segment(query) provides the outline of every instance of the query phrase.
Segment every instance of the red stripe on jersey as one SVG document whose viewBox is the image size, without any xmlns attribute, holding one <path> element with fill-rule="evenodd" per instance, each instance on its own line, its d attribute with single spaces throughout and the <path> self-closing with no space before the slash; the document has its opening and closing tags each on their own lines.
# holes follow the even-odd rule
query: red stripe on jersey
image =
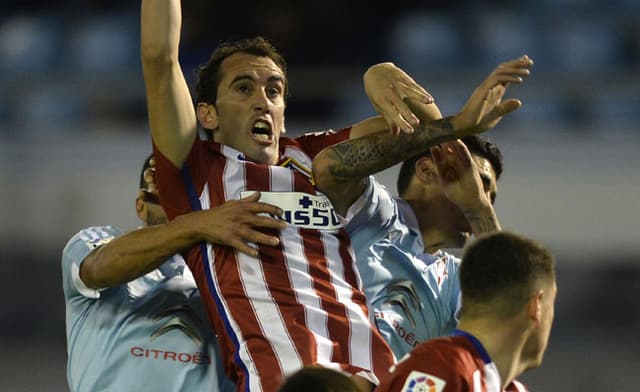
<svg viewBox="0 0 640 392">
<path fill-rule="evenodd" d="M 342 229 L 338 235 L 290 226 L 273 235 L 280 235 L 281 245 L 277 247 L 259 246 L 259 259 L 247 256 L 227 247 L 207 245 L 211 252 L 193 249 L 186 260 L 194 274 L 226 356 L 227 366 L 233 369 L 241 387 L 257 387 L 257 379 L 265 391 L 276 391 L 282 376 L 305 365 L 317 363 L 339 366 L 352 373 L 371 368 L 385 372 L 393 361 L 391 351 L 368 321 L 364 296 L 357 288 L 358 279 L 346 232 Z M 328 137 L 306 137 L 300 141 L 281 138 L 281 154 L 285 151 L 297 162 L 290 169 L 245 161 L 242 154 L 232 148 L 213 143 L 196 142 L 185 163 L 184 177 L 162 157 L 158 173 L 168 196 L 162 202 L 177 215 L 189 211 L 200 199 L 204 208 L 213 208 L 231 199 L 238 199 L 242 191 L 302 192 L 316 194 L 306 171 L 299 166 L 310 167 L 312 157 L 326 145 L 346 139 L 348 131 Z M 191 175 L 193 181 L 190 192 L 180 183 Z M 371 359 L 371 350 L 377 354 L 376 362 Z"/>
</svg>

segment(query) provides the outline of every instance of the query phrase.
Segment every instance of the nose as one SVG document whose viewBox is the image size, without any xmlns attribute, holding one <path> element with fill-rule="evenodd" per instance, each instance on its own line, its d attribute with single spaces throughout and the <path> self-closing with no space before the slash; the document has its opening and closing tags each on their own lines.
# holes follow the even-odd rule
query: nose
<svg viewBox="0 0 640 392">
<path fill-rule="evenodd" d="M 253 110 L 259 113 L 270 113 L 270 101 L 264 89 L 257 89 L 254 95 L 253 100 Z"/>
</svg>

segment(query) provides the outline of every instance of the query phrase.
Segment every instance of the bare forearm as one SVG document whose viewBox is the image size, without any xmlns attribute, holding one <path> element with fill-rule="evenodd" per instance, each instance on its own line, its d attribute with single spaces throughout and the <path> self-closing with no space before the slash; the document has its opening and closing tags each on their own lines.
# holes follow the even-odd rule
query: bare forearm
<svg viewBox="0 0 640 392">
<path fill-rule="evenodd" d="M 196 243 L 200 239 L 190 229 L 184 220 L 179 218 L 168 224 L 138 229 L 116 238 L 107 244 L 97 249 L 84 260 L 81 270 L 81 276 L 84 283 L 90 288 L 103 288 L 125 283 L 141 276 L 157 268 L 169 258 Z"/>
<path fill-rule="evenodd" d="M 396 137 L 385 131 L 337 144 L 321 152 L 327 164 L 326 168 L 336 181 L 352 181 L 356 179 L 360 179 L 383 170 L 403 161 L 408 158 L 424 151 L 431 146 L 445 141 L 454 140 L 456 136 L 450 117 L 433 121 L 429 123 L 420 125 L 413 134 L 402 133 Z"/>
<path fill-rule="evenodd" d="M 464 214 L 471 228 L 472 233 L 477 236 L 483 234 L 501 230 L 501 227 L 494 209 L 490 205 L 488 207 L 463 211 Z"/>
</svg>

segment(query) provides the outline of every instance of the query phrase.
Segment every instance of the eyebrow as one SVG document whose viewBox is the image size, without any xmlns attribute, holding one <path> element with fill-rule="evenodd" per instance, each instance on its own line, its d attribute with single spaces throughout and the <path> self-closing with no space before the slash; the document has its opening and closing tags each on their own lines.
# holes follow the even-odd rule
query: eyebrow
<svg viewBox="0 0 640 392">
<path fill-rule="evenodd" d="M 255 83 L 257 82 L 257 79 L 251 75 L 245 74 L 243 75 L 239 75 L 234 78 L 230 83 L 229 85 L 232 85 L 239 81 L 248 80 Z M 280 83 L 284 84 L 284 78 L 280 76 L 276 75 L 271 75 L 267 80 L 268 83 L 275 82 L 280 82 Z"/>
</svg>

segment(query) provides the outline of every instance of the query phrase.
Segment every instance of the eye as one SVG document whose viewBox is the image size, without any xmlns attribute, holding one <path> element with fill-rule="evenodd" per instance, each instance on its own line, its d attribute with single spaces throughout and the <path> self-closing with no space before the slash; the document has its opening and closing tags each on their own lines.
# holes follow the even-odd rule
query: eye
<svg viewBox="0 0 640 392">
<path fill-rule="evenodd" d="M 275 98 L 279 97 L 282 93 L 280 88 L 278 87 L 268 87 L 266 91 L 269 98 Z"/>
<path fill-rule="evenodd" d="M 238 84 L 236 88 L 237 91 L 243 94 L 250 94 L 251 92 L 251 87 L 247 84 Z"/>
</svg>

